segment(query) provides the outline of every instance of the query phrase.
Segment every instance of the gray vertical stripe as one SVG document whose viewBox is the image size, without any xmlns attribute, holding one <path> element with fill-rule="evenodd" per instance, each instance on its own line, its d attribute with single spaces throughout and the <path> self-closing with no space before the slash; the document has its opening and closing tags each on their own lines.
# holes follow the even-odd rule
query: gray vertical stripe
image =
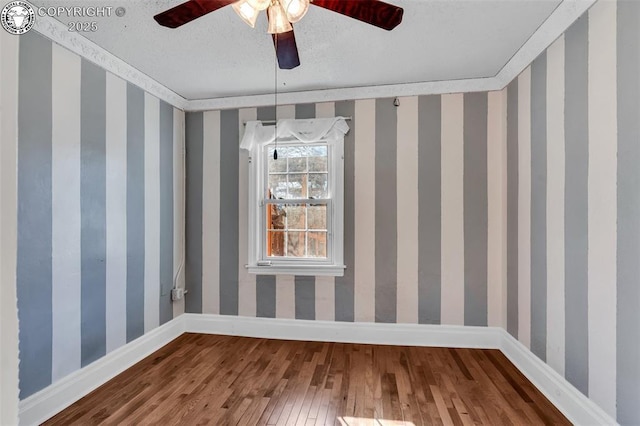
<svg viewBox="0 0 640 426">
<path fill-rule="evenodd" d="M 49 385 L 52 379 L 52 160 L 52 43 L 35 32 L 20 35 L 19 66 L 20 70 L 19 83 L 18 130 L 19 137 L 18 150 L 18 202 L 17 283 L 18 309 L 20 332 L 19 346 L 20 354 L 20 399 L 25 398 Z"/>
<path fill-rule="evenodd" d="M 315 319 L 315 277 L 311 276 L 295 276 L 295 315 L 296 319 L 307 319 L 311 320 Z M 295 119 L 304 119 L 315 118 L 316 112 L 316 108 L 315 104 L 300 104 L 295 106 Z"/>
<path fill-rule="evenodd" d="M 343 237 L 344 251 L 344 263 L 346 267 L 343 277 L 335 277 L 335 321 L 354 322 L 354 260 L 355 256 L 354 231 L 354 225 L 355 219 L 354 215 L 355 183 L 354 173 L 355 155 L 355 114 L 355 101 L 335 102 L 335 112 L 337 116 L 353 117 L 349 130 L 344 139 L 344 233 Z"/>
<path fill-rule="evenodd" d="M 507 331 L 516 338 L 518 337 L 518 187 L 519 183 L 518 160 L 518 81 L 516 77 L 509 85 L 507 89 Z"/>
<path fill-rule="evenodd" d="M 295 276 L 295 318 L 298 319 L 315 320 L 316 315 L 315 310 L 315 276 Z"/>
<path fill-rule="evenodd" d="M 185 223 L 186 233 L 186 250 L 185 285 L 188 292 L 185 298 L 185 311 L 189 313 L 202 313 L 202 221 L 203 167 L 203 112 L 188 112 L 185 117 L 186 165 L 185 169 L 186 179 L 186 219 Z"/>
<path fill-rule="evenodd" d="M 418 231 L 419 248 L 418 259 L 418 286 L 419 290 L 418 311 L 419 324 L 440 324 L 441 318 L 441 95 L 432 96 L 420 96 L 418 100 L 419 116 L 418 133 L 419 141 L 418 164 L 419 162 L 418 189 L 419 216 Z"/>
<path fill-rule="evenodd" d="M 256 275 L 256 302 L 257 316 L 275 318 L 276 310 L 276 277 L 269 275 Z M 276 111 L 275 107 L 262 107 L 257 109 L 257 120 L 272 120 L 276 118 Z"/>
<path fill-rule="evenodd" d="M 310 119 L 316 117 L 316 105 L 313 103 L 309 104 L 299 104 L 295 105 L 295 119 Z"/>
<path fill-rule="evenodd" d="M 464 318 L 465 325 L 482 326 L 487 326 L 487 282 L 488 234 L 487 157 L 487 149 L 488 97 L 487 92 L 464 94 L 464 261 L 465 265 Z"/>
<path fill-rule="evenodd" d="M 547 172 L 546 160 L 547 154 L 546 91 L 547 61 L 545 51 L 533 63 L 531 67 L 531 302 L 531 351 L 546 362 L 547 322 L 547 261 L 546 242 Z"/>
<path fill-rule="evenodd" d="M 397 147 L 397 117 L 396 108 L 393 104 L 393 99 L 376 99 L 375 114 L 376 123 L 375 136 L 375 282 L 375 322 L 395 323 L 397 319 L 396 307 L 397 295 L 397 179 L 396 171 Z"/>
<path fill-rule="evenodd" d="M 257 108 L 256 115 L 257 113 L 257 120 L 275 120 L 276 118 L 276 108 L 272 106 L 267 106 L 269 107 L 261 107 Z"/>
<path fill-rule="evenodd" d="M 145 242 L 144 177 L 144 91 L 128 82 L 127 87 L 127 299 L 126 306 L 127 328 L 127 338 L 128 342 L 144 334 L 144 280 Z"/>
<path fill-rule="evenodd" d="M 173 183 L 173 118 L 174 110 L 173 106 L 161 100 L 159 121 L 160 131 L 159 161 L 160 171 L 160 296 L 159 304 L 160 324 L 168 322 L 173 316 L 173 309 L 171 299 L 171 289 L 173 285 L 173 260 L 174 256 L 173 249 L 174 220 L 173 201 L 174 192 Z"/>
<path fill-rule="evenodd" d="M 239 251 L 239 221 L 238 216 L 239 184 L 238 180 L 239 168 L 239 111 L 235 109 L 221 111 L 220 148 L 220 251 L 220 313 L 224 315 L 238 315 L 239 303 L 239 282 L 238 273 Z"/>
<path fill-rule="evenodd" d="M 85 366 L 106 354 L 106 177 L 106 71 L 83 58 L 81 64 L 81 180 L 80 184 L 81 226 L 81 365 Z"/>
<path fill-rule="evenodd" d="M 640 49 L 637 44 L 640 39 L 640 2 L 627 0 L 618 2 L 617 21 L 617 45 L 618 71 L 617 76 L 618 146 L 617 257 L 617 421 L 624 425 L 640 424 L 640 261 L 640 180 L 640 142 Z"/>
<path fill-rule="evenodd" d="M 566 90 L 565 97 L 565 136 L 566 140 L 565 197 L 565 363 L 565 378 L 587 396 L 588 394 L 588 277 L 587 273 L 588 250 L 588 124 L 588 47 L 588 15 L 584 14 L 568 29 L 565 35 L 566 56 L 565 77 Z"/>
<path fill-rule="evenodd" d="M 256 316 L 259 317 L 275 318 L 276 314 L 276 275 L 257 275 L 256 298 Z"/>
</svg>

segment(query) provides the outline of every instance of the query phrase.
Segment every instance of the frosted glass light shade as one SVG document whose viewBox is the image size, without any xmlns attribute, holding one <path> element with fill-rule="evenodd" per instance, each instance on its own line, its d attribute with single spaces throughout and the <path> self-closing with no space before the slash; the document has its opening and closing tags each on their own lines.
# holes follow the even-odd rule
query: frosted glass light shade
<svg viewBox="0 0 640 426">
<path fill-rule="evenodd" d="M 283 33 L 285 32 L 292 31 L 293 28 L 288 20 L 284 10 L 281 4 L 277 1 L 268 8 L 268 19 L 269 23 L 268 28 L 268 33 L 273 34 Z"/>
<path fill-rule="evenodd" d="M 255 9 L 247 0 L 240 0 L 232 4 L 234 11 L 240 16 L 243 21 L 253 28 L 255 27 L 256 20 L 260 10 Z"/>
<path fill-rule="evenodd" d="M 248 3 L 255 9 L 259 11 L 267 9 L 270 5 L 271 4 L 271 0 L 247 0 Z"/>
<path fill-rule="evenodd" d="M 287 17 L 290 23 L 295 23 L 299 21 L 307 13 L 309 6 L 309 0 L 281 0 Z"/>
</svg>

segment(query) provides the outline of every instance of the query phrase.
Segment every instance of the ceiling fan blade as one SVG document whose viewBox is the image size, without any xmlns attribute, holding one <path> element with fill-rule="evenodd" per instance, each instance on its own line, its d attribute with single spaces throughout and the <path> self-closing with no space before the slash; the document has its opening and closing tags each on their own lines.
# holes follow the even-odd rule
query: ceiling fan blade
<svg viewBox="0 0 640 426">
<path fill-rule="evenodd" d="M 288 32 L 276 34 L 272 34 L 272 36 L 280 70 L 281 69 L 292 69 L 300 65 L 297 47 L 293 30 Z"/>
<path fill-rule="evenodd" d="M 331 10 L 344 15 L 387 30 L 391 30 L 401 23 L 403 15 L 403 9 L 399 7 L 377 0 L 312 0 L 311 4 Z"/>
<path fill-rule="evenodd" d="M 174 7 L 154 16 L 154 18 L 160 25 L 171 28 L 176 28 L 204 15 L 214 11 L 220 8 L 228 5 L 234 2 L 236 0 L 190 0 L 186 2 Z"/>
</svg>

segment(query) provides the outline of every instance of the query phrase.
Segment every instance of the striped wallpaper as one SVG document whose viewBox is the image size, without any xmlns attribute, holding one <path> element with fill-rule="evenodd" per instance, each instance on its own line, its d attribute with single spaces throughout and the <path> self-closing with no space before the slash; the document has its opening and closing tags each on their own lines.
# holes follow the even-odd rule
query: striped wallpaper
<svg viewBox="0 0 640 426">
<path fill-rule="evenodd" d="M 264 276 L 248 274 L 244 266 L 247 262 L 248 154 L 238 148 L 244 121 L 276 118 L 276 108 L 268 107 L 186 113 L 187 173 L 187 312 L 316 320 L 430 324 L 503 325 L 506 306 L 502 291 L 499 212 L 489 218 L 489 211 L 501 211 L 501 168 L 504 134 L 502 115 L 504 92 L 424 96 L 400 98 L 400 107 L 394 107 L 392 98 L 281 106 L 277 108 L 277 118 L 307 118 L 339 115 L 353 117 L 345 142 L 345 273 L 343 277 Z"/>
<path fill-rule="evenodd" d="M 20 335 L 20 398 L 24 398 L 88 364 L 173 318 L 181 309 L 172 305 L 169 294 L 181 254 L 182 209 L 174 206 L 181 206 L 182 178 L 182 150 L 184 113 L 33 32 L 20 36 L 19 59 L 18 236 L 17 285 Z"/>
<path fill-rule="evenodd" d="M 640 245 L 640 2 L 627 0 L 599 1 L 507 88 L 508 260 L 508 331 L 623 425 L 640 425 Z"/>
<path fill-rule="evenodd" d="M 640 162 L 640 2 L 632 0 L 600 0 L 502 92 L 403 97 L 396 108 L 391 98 L 184 113 L 35 33 L 21 35 L 19 49 L 18 240 L 17 285 L 20 328 L 20 398 L 25 398 L 184 312 L 333 321 L 501 326 L 622 424 L 640 424 Z M 238 148 L 245 120 L 326 117 L 337 115 L 353 117 L 345 142 L 345 272 L 344 277 L 258 276 L 247 273 L 248 154 Z M 186 304 L 170 304 L 169 291 L 182 258 L 183 224 L 186 228 Z M 186 218 L 181 208 L 186 180 Z M 186 170 L 182 163 L 183 139 L 186 144 Z"/>
</svg>

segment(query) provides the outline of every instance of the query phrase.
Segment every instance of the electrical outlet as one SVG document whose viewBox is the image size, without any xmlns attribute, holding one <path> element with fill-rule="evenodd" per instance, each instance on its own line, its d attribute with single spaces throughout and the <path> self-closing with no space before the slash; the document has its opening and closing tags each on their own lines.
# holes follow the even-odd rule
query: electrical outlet
<svg viewBox="0 0 640 426">
<path fill-rule="evenodd" d="M 171 291 L 171 297 L 172 301 L 176 301 L 181 300 L 184 296 L 184 289 L 180 288 L 173 288 Z"/>
</svg>

